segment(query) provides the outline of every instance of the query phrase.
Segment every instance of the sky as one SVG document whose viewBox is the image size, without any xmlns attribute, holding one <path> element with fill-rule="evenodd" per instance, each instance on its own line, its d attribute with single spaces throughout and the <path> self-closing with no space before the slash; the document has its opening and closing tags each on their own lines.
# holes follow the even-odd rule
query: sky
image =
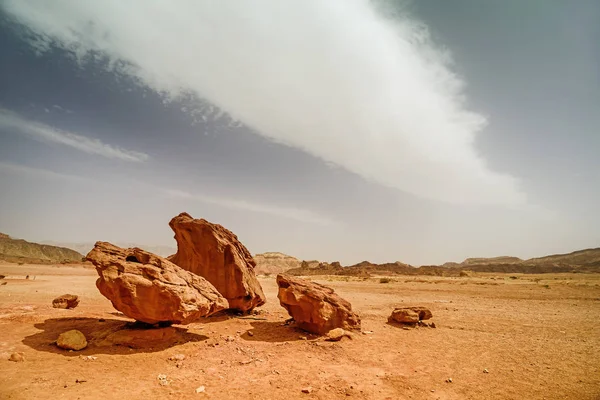
<svg viewBox="0 0 600 400">
<path fill-rule="evenodd" d="M 156 246 L 176 246 L 167 221 L 182 211 L 232 229 L 252 253 L 279 251 L 299 258 L 350 263 L 402 261 L 417 266 L 468 258 L 509 255 L 527 258 L 600 246 L 600 68 L 600 3 L 594 0 L 571 3 L 557 0 L 506 1 L 446 0 L 393 1 L 344 0 L 289 2 L 267 0 L 259 2 L 151 1 L 2 0 L 0 10 L 0 232 L 32 241 L 86 243 L 100 240 Z"/>
</svg>

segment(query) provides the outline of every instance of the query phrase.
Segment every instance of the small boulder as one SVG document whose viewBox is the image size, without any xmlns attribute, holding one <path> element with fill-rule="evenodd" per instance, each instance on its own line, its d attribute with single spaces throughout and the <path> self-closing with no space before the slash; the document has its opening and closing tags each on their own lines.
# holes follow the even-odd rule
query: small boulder
<svg viewBox="0 0 600 400">
<path fill-rule="evenodd" d="M 388 319 L 389 322 L 393 322 L 405 324 L 416 324 L 423 320 L 426 320 L 432 318 L 432 314 L 430 310 L 424 307 L 398 307 L 393 310 L 392 313 Z"/>
<path fill-rule="evenodd" d="M 12 353 L 9 358 L 9 361 L 18 362 L 22 362 L 25 360 L 22 352 L 14 352 L 16 353 Z"/>
<path fill-rule="evenodd" d="M 351 330 L 360 328 L 360 317 L 352 311 L 351 304 L 336 294 L 332 288 L 302 279 L 281 274 L 276 277 L 279 288 L 278 295 L 281 305 L 285 308 L 296 323 L 298 327 L 309 332 L 322 335 L 336 328 L 341 328 Z"/>
<path fill-rule="evenodd" d="M 79 299 L 77 295 L 65 294 L 63 295 L 58 297 L 54 299 L 52 303 L 54 308 L 67 309 L 73 309 L 77 307 L 79 303 Z"/>
<path fill-rule="evenodd" d="M 344 337 L 352 338 L 351 334 L 343 329 L 341 328 L 336 328 L 334 329 L 329 331 L 326 336 L 326 340 L 329 341 L 339 341 Z"/>
<path fill-rule="evenodd" d="M 81 350 L 87 347 L 87 342 L 86 338 L 83 333 L 78 330 L 70 330 L 59 335 L 59 336 L 55 344 L 59 347 L 68 350 L 74 350 L 76 351 Z"/>
</svg>

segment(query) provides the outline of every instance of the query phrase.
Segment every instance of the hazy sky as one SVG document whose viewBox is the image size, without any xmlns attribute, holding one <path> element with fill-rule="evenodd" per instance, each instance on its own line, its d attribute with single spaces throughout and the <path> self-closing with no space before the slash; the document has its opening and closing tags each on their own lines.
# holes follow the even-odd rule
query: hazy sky
<svg viewBox="0 0 600 400">
<path fill-rule="evenodd" d="M 402 261 L 416 265 L 458 261 L 471 256 L 515 255 L 523 258 L 600 246 L 600 1 L 470 0 L 369 1 L 363 0 L 245 1 L 150 1 L 2 0 L 0 10 L 0 232 L 34 241 L 89 242 L 100 240 L 158 245 L 175 245 L 167 221 L 182 210 L 232 229 L 253 253 L 278 250 L 303 259 L 339 260 L 343 263 Z"/>
</svg>

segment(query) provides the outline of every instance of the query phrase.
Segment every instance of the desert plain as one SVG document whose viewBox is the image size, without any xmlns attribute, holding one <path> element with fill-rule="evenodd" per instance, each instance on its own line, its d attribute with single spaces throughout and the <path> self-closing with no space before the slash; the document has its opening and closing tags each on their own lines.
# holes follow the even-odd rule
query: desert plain
<svg viewBox="0 0 600 400">
<path fill-rule="evenodd" d="M 131 345 L 110 343 L 106 338 L 117 330 L 129 329 L 133 321 L 116 311 L 94 286 L 98 275 L 91 264 L 46 265 L 2 263 L 0 269 L 5 285 L 0 285 L 0 399 L 81 399 L 112 398 L 135 399 L 342 399 L 600 399 L 600 274 L 571 273 L 537 274 L 474 273 L 463 277 L 413 276 L 392 276 L 389 282 L 378 277 L 312 276 L 308 278 L 334 288 L 362 318 L 362 329 L 335 343 L 285 324 L 290 315 L 279 305 L 275 276 L 258 276 L 268 301 L 253 314 L 243 316 L 224 313 L 184 326 L 172 326 L 167 337 Z M 387 319 L 394 306 L 424 305 L 431 310 L 436 328 L 389 325 Z M 54 344 L 59 334 L 72 329 L 80 330 L 88 338 L 88 347 L 80 351 L 64 351 Z M 52 299 L 67 292 L 80 296 L 80 305 L 74 309 L 53 309 Z M 7 361 L 14 352 L 23 352 L 24 362 Z"/>
</svg>

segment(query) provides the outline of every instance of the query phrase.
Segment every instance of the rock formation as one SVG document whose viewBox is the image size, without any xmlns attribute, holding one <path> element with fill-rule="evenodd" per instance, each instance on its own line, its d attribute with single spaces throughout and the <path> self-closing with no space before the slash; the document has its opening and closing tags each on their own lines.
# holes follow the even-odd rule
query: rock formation
<svg viewBox="0 0 600 400">
<path fill-rule="evenodd" d="M 398 307 L 393 310 L 392 313 L 388 319 L 389 322 L 393 322 L 405 324 L 416 324 L 423 320 L 427 320 L 432 318 L 432 314 L 430 310 L 424 307 Z"/>
<path fill-rule="evenodd" d="M 295 321 L 298 327 L 307 331 L 322 335 L 336 328 L 351 329 L 360 329 L 360 317 L 352 311 L 351 304 L 336 294 L 332 288 L 302 279 L 285 275 L 277 275 L 277 283 L 279 287 L 278 297 L 281 304 Z"/>
<path fill-rule="evenodd" d="M 301 263 L 297 258 L 278 252 L 266 252 L 268 253 L 256 254 L 253 257 L 256 263 L 255 272 L 257 274 L 275 274 L 286 273 L 288 270 L 300 267 Z"/>
<path fill-rule="evenodd" d="M 182 213 L 172 219 L 169 224 L 175 233 L 175 237 L 178 247 L 177 253 L 169 257 L 169 260 L 186 270 L 203 277 L 210 282 L 229 303 L 229 308 L 243 312 L 247 312 L 265 303 L 266 299 L 261 286 L 257 279 L 254 271 L 255 263 L 250 253 L 234 234 L 220 225 L 211 223 L 203 219 L 193 219 L 188 213 Z"/>
<path fill-rule="evenodd" d="M 87 255 L 87 259 L 94 264 L 99 275 L 96 285 L 101 293 L 110 300 L 115 308 L 129 317 L 148 324 L 165 323 L 186 324 L 227 308 L 227 302 L 209 282 L 203 278 L 187 271 L 167 260 L 138 248 L 123 249 L 106 242 L 97 242 L 93 250 Z"/>
<path fill-rule="evenodd" d="M 72 309 L 77 307 L 79 303 L 79 299 L 77 295 L 66 294 L 58 297 L 54 299 L 52 303 L 54 308 L 68 309 Z"/>
</svg>

